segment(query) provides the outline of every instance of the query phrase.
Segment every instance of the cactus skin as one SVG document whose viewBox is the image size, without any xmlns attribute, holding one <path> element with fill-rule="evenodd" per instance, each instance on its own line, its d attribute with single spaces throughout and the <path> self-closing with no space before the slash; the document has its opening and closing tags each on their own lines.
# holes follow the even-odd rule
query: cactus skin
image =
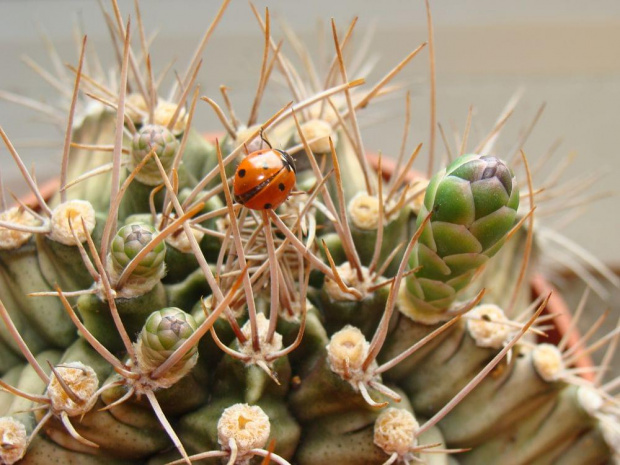
<svg viewBox="0 0 620 465">
<path fill-rule="evenodd" d="M 514 176 L 504 162 L 494 157 L 474 155 L 464 155 L 455 160 L 446 168 L 432 178 L 427 188 L 423 205 L 418 215 L 418 227 L 430 212 L 431 218 L 410 258 L 410 267 L 423 267 L 407 280 L 407 293 L 401 300 L 401 311 L 420 321 L 431 323 L 440 321 L 455 300 L 458 293 L 468 285 L 474 275 L 501 247 L 509 230 L 513 227 L 519 202 L 519 190 Z"/>
<path fill-rule="evenodd" d="M 436 424 L 419 432 L 499 354 L 524 324 L 501 316 L 501 309 L 481 314 L 480 307 L 453 321 L 455 324 L 392 367 L 383 365 L 398 357 L 435 330 L 459 308 L 455 301 L 479 271 L 500 249 L 514 224 L 520 197 L 515 177 L 502 160 L 489 156 L 463 155 L 432 178 L 420 209 L 414 200 L 406 204 L 413 186 L 397 186 L 389 195 L 373 173 L 366 176 L 341 90 L 330 101 L 305 107 L 294 114 L 301 120 L 299 132 L 290 115 L 271 127 L 251 115 L 247 124 L 230 121 L 220 147 L 189 126 L 189 101 L 177 96 L 181 93 L 193 94 L 184 76 L 175 96 L 180 103 L 136 91 L 126 96 L 125 116 L 101 109 L 81 117 L 70 139 L 80 148 L 96 142 L 108 149 L 95 149 L 92 158 L 73 147 L 70 151 L 69 180 L 111 161 L 109 146 L 125 120 L 120 160 L 126 167 L 117 172 L 125 196 L 118 203 L 111 202 L 111 172 L 106 171 L 68 189 L 68 199 L 90 201 L 97 218 L 85 250 L 54 240 L 54 233 L 0 230 L 0 235 L 19 239 L 11 248 L 0 247 L 0 299 L 45 376 L 24 361 L 23 345 L 11 333 L 10 323 L 0 325 L 0 374 L 3 382 L 32 395 L 49 396 L 50 363 L 61 374 L 67 368 L 92 370 L 100 384 L 95 406 L 69 422 L 45 401 L 35 413 L 35 401 L 0 390 L 0 440 L 6 431 L 3 425 L 21 423 L 27 435 L 41 425 L 20 464 L 41 465 L 51 463 L 111 465 L 182 463 L 343 465 L 409 464 L 420 460 L 430 465 L 606 463 L 619 453 L 617 410 L 604 402 L 609 397 L 583 394 L 561 352 L 547 344 L 517 343 L 481 383 Z M 271 144 L 279 150 L 307 145 L 308 153 L 295 153 L 300 172 L 294 195 L 277 209 L 261 216 L 227 202 L 225 177 L 235 171 L 233 156 Z M 163 177 L 153 159 L 140 172 L 131 172 L 153 148 L 169 178 Z M 122 273 L 146 246 L 157 244 L 127 277 Z M 408 256 L 404 247 L 430 213 L 430 219 Z M 318 165 L 322 175 L 339 165 L 316 195 Z M 380 185 L 388 214 L 379 230 Z M 185 223 L 174 231 L 165 229 L 184 215 Z M 126 68 L 135 68 L 136 50 L 128 55 Z M 43 230 L 45 223 L 33 216 L 28 221 Z M 19 209 L 7 211 L 3 218 L 20 217 Z M 442 450 L 464 447 L 463 455 Z M 46 291 L 46 296 L 28 297 L 27 293 Z M 242 435 L 237 439 L 229 432 L 238 428 Z M 130 82 L 130 89 L 140 89 L 140 82 Z M 2 448 L 13 443 L 0 441 L 0 465 Z M 332 159 L 330 137 L 338 164 Z"/>
</svg>

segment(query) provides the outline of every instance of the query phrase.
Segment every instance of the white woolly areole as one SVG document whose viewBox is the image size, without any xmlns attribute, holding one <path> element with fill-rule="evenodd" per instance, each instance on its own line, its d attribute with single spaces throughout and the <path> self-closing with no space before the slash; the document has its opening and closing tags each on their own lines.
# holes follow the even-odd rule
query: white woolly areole
<svg viewBox="0 0 620 465">
<path fill-rule="evenodd" d="M 154 120 L 152 124 L 168 127 L 168 125 L 177 110 L 177 104 L 161 100 L 160 100 L 157 105 L 154 112 Z M 186 130 L 188 121 L 188 116 L 185 109 L 181 108 L 174 125 L 171 130 L 174 135 L 178 135 L 182 133 Z"/>
<path fill-rule="evenodd" d="M 511 327 L 507 324 L 502 324 L 502 322 L 509 322 L 501 308 L 493 304 L 484 304 L 476 307 L 467 314 L 467 328 L 470 335 L 474 340 L 477 346 L 482 347 L 487 347 L 495 349 L 500 349 L 509 338 L 511 334 Z"/>
<path fill-rule="evenodd" d="M 192 249 L 190 243 L 190 241 L 184 229 L 180 229 L 177 233 L 174 233 L 166 237 L 165 242 L 176 249 L 183 253 L 192 253 Z M 204 236 L 203 232 L 193 228 L 190 228 L 192 234 L 198 243 L 202 240 Z M 158 213 L 156 222 L 159 224 L 161 224 L 162 215 Z M 172 216 L 171 221 L 173 221 L 177 218 L 173 217 Z"/>
<path fill-rule="evenodd" d="M 345 262 L 335 269 L 342 280 L 348 287 L 356 289 L 361 292 L 363 299 L 368 293 L 367 288 L 372 284 L 377 284 L 372 282 L 368 269 L 368 268 L 362 266 L 362 281 L 358 278 L 357 270 L 352 268 L 349 262 Z M 331 298 L 337 301 L 355 301 L 359 300 L 355 295 L 343 291 L 333 279 L 326 277 L 324 281 L 324 289 Z"/>
<path fill-rule="evenodd" d="M 27 242 L 33 233 L 14 230 L 8 228 L 0 227 L 0 250 L 10 250 L 18 248 Z M 25 210 L 17 207 L 12 207 L 0 213 L 0 220 L 2 221 L 25 226 L 38 226 L 39 222 L 35 217 Z"/>
<path fill-rule="evenodd" d="M 264 360 L 265 355 L 276 352 L 282 349 L 282 336 L 275 331 L 270 342 L 267 341 L 267 338 L 269 326 L 269 321 L 262 312 L 256 315 L 256 324 L 258 335 L 260 349 L 259 353 L 255 352 L 252 343 L 252 339 L 251 324 L 249 320 L 242 326 L 241 331 L 246 338 L 246 343 L 240 346 L 240 350 L 242 353 L 251 357 L 251 361 L 255 361 Z"/>
<path fill-rule="evenodd" d="M 27 433 L 24 425 L 20 422 L 11 417 L 0 417 L 0 463 L 7 465 L 12 465 L 21 459 L 24 455 L 27 449 L 28 439 Z"/>
<path fill-rule="evenodd" d="M 359 381 L 365 384 L 374 379 L 381 379 L 373 374 L 377 365 L 375 359 L 369 366 L 367 370 L 363 370 L 363 364 L 369 352 L 369 344 L 366 340 L 362 332 L 356 327 L 348 325 L 332 335 L 330 341 L 326 347 L 329 366 L 331 370 L 345 380 L 349 381 L 352 386 L 357 390 Z"/>
<path fill-rule="evenodd" d="M 185 231 L 183 230 L 178 234 L 171 234 L 165 239 L 166 243 L 183 253 L 192 253 L 192 249 L 190 241 Z M 193 228 L 190 228 L 192 234 L 198 243 L 201 241 L 204 236 L 203 232 Z"/>
<path fill-rule="evenodd" d="M 239 403 L 225 409 L 217 423 L 218 441 L 224 450 L 230 450 L 229 444 L 232 439 L 236 444 L 238 449 L 239 455 L 247 454 L 251 449 L 264 448 L 270 434 L 270 422 L 268 417 L 260 407 Z"/>
<path fill-rule="evenodd" d="M 49 237 L 55 241 L 70 246 L 76 245 L 75 239 L 71 231 L 70 222 L 81 244 L 86 241 L 86 237 L 92 233 L 96 224 L 95 211 L 90 202 L 82 200 L 71 200 L 59 205 L 52 211 L 51 222 L 51 230 Z M 87 231 L 83 230 L 82 218 L 86 227 Z"/>
<path fill-rule="evenodd" d="M 330 135 L 334 146 L 337 144 L 337 134 L 333 131 L 331 126 L 327 121 L 320 119 L 312 119 L 300 125 L 301 131 L 305 139 L 309 144 L 310 150 L 314 153 L 323 154 L 332 152 L 329 141 Z M 295 132 L 295 141 L 298 145 L 302 142 L 299 133 Z"/>
<path fill-rule="evenodd" d="M 579 405 L 591 416 L 594 416 L 601 410 L 604 405 L 604 401 L 601 395 L 593 388 L 582 386 L 577 389 L 577 397 Z"/>
<path fill-rule="evenodd" d="M 411 412 L 406 410 L 397 408 L 389 407 L 380 414 L 375 421 L 374 428 L 374 443 L 389 455 L 396 453 L 400 456 L 406 455 L 417 445 L 416 434 L 419 429 L 419 424 Z"/>
<path fill-rule="evenodd" d="M 348 213 L 350 218 L 355 226 L 361 229 L 368 230 L 375 230 L 378 228 L 379 220 L 379 201 L 377 197 L 369 195 L 364 192 L 359 192 L 351 199 L 348 205 Z"/>
<path fill-rule="evenodd" d="M 556 381 L 564 370 L 564 365 L 561 352 L 556 346 L 546 343 L 537 345 L 533 350 L 532 358 L 535 369 L 542 379 L 548 382 Z"/>
<path fill-rule="evenodd" d="M 132 93 L 126 96 L 125 115 L 136 125 L 142 125 L 145 121 L 149 113 L 148 106 L 144 98 L 141 94 L 137 93 Z"/>
<path fill-rule="evenodd" d="M 260 135 L 256 135 L 253 139 L 247 140 L 251 135 L 259 129 L 260 125 L 255 125 L 248 127 L 239 129 L 236 134 L 235 141 L 237 145 L 245 143 L 246 148 L 247 146 L 248 153 L 250 153 L 269 147 L 260 137 Z"/>
<path fill-rule="evenodd" d="M 55 413 L 66 412 L 68 416 L 73 416 L 82 415 L 91 410 L 97 400 L 96 394 L 99 385 L 99 381 L 95 372 L 91 367 L 79 362 L 70 362 L 57 366 L 55 369 L 62 379 L 64 383 L 82 402 L 76 402 L 70 398 L 54 373 L 51 373 L 50 382 L 47 389 L 47 395 L 51 402 L 51 408 Z"/>
</svg>

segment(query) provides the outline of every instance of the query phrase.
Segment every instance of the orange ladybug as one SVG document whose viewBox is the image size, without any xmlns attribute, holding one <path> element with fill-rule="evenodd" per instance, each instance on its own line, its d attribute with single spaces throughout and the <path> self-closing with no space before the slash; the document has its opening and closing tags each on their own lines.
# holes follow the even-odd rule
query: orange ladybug
<svg viewBox="0 0 620 465">
<path fill-rule="evenodd" d="M 256 151 L 244 158 L 238 166 L 234 177 L 233 184 L 234 195 L 237 202 L 253 210 L 260 210 L 275 209 L 287 199 L 296 182 L 296 167 L 293 159 L 286 151 L 269 148 Z"/>
</svg>

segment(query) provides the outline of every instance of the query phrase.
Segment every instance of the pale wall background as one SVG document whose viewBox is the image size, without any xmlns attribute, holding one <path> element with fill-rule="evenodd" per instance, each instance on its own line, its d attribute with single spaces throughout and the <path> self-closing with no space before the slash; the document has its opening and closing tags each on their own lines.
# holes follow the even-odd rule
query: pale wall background
<svg viewBox="0 0 620 465">
<path fill-rule="evenodd" d="M 507 151 L 542 103 L 548 104 L 542 118 L 524 148 L 532 161 L 543 155 L 556 139 L 563 138 L 557 161 L 574 152 L 579 155 L 566 176 L 584 176 L 595 171 L 605 174 L 593 192 L 615 191 L 615 196 L 598 201 L 584 209 L 583 216 L 563 231 L 610 263 L 620 263 L 620 248 L 617 244 L 620 214 L 617 180 L 620 172 L 620 1 L 545 0 L 500 1 L 496 0 L 432 1 L 437 51 L 439 121 L 447 128 L 464 128 L 469 105 L 475 105 L 474 139 L 487 131 L 517 88 L 526 92 L 498 147 Z M 77 22 L 89 33 L 89 46 L 97 49 L 104 61 L 113 59 L 106 47 L 109 39 L 96 2 L 88 0 L 0 0 L 0 88 L 53 102 L 55 91 L 45 84 L 19 60 L 24 54 L 49 67 L 38 30 L 45 30 L 68 62 L 77 63 L 72 29 Z M 285 19 L 302 37 L 314 53 L 322 47 L 316 37 L 317 21 L 334 17 L 342 30 L 355 14 L 360 16 L 357 39 L 359 44 L 370 29 L 375 29 L 369 55 L 378 62 L 369 82 L 377 79 L 426 38 L 425 12 L 422 0 L 398 1 L 256 1 L 259 10 L 269 6 L 274 18 L 274 37 L 282 37 L 279 22 Z M 203 93 L 219 98 L 218 85 L 229 85 L 238 114 L 246 115 L 256 84 L 262 45 L 258 27 L 246 1 L 233 0 L 204 55 L 205 62 L 199 79 Z M 158 69 L 176 56 L 179 70 L 185 70 L 187 58 L 219 5 L 217 1 L 177 1 L 147 0 L 142 2 L 144 21 L 149 29 L 160 31 L 154 47 L 154 60 Z M 0 122 L 29 164 L 36 161 L 38 177 L 43 179 L 56 174 L 59 148 L 33 146 L 61 140 L 61 133 L 28 110 L 0 101 Z M 403 123 L 403 105 L 399 98 L 380 105 L 379 118 L 367 119 L 363 133 L 366 148 L 393 156 L 398 151 Z M 413 116 L 410 145 L 428 141 L 428 53 L 423 53 L 409 65 L 399 79 L 412 92 Z M 15 169 L 4 147 L 0 151 L 0 169 L 8 187 L 18 191 Z M 203 131 L 220 128 L 208 105 L 199 103 L 196 124 Z M 265 104 L 264 116 L 290 98 L 284 90 L 272 86 L 274 98 Z M 133 3 L 120 0 L 126 14 Z M 417 164 L 422 170 L 426 165 L 422 158 Z"/>
</svg>

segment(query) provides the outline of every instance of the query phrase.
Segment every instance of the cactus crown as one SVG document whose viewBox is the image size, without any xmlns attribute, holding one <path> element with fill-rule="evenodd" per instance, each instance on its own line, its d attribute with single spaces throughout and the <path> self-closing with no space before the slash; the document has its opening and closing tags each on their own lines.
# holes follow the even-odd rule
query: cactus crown
<svg viewBox="0 0 620 465">
<path fill-rule="evenodd" d="M 186 463 L 223 460 L 230 464 L 392 464 L 428 460 L 430 454 L 461 463 L 558 463 L 569 457 L 583 463 L 603 463 L 618 454 L 618 408 L 612 394 L 615 383 L 578 379 L 576 348 L 533 343 L 532 335 L 543 335 L 547 296 L 532 302 L 524 278 L 532 272 L 530 256 L 536 231 L 521 198 L 528 199 L 532 211 L 536 194 L 529 171 L 495 156 L 494 141 L 508 115 L 503 116 L 475 151 L 457 157 L 434 175 L 412 177 L 410 168 L 422 150 L 434 165 L 435 144 L 418 145 L 406 159 L 407 133 L 388 180 L 387 158 L 379 157 L 374 170 L 366 154 L 358 113 L 398 87 L 387 85 L 426 45 L 420 45 L 371 87 L 347 63 L 354 23 L 343 36 L 332 21 L 333 55 L 321 79 L 293 32 L 288 33 L 305 67 L 299 71 L 274 38 L 268 9 L 263 16 L 253 8 L 264 41 L 256 95 L 243 122 L 233 108 L 228 88 L 201 97 L 221 122 L 224 134 L 207 141 L 192 124 L 201 91 L 197 84 L 202 52 L 230 1 L 224 0 L 184 73 L 177 73 L 167 98 L 162 98 L 136 1 L 139 35 L 114 0 L 106 16 L 120 60 L 111 83 L 96 75 L 84 42 L 67 90 L 72 98 L 57 195 L 45 199 L 3 130 L 0 134 L 36 198 L 36 205 L 19 205 L 0 211 L 0 388 L 0 462 L 10 465 L 24 458 L 27 463 Z M 486 267 L 515 260 L 518 276 L 501 284 L 497 302 L 476 282 Z M 294 99 L 269 116 L 259 112 L 271 76 L 280 72 Z M 516 242 L 521 233 L 524 253 L 510 255 L 503 244 Z M 97 101 L 98 111 L 81 111 L 86 98 Z M 517 177 L 528 180 L 527 194 L 520 193 Z M 250 183 L 239 193 L 235 179 Z M 410 114 L 410 98 L 405 98 L 405 114 Z"/>
</svg>

